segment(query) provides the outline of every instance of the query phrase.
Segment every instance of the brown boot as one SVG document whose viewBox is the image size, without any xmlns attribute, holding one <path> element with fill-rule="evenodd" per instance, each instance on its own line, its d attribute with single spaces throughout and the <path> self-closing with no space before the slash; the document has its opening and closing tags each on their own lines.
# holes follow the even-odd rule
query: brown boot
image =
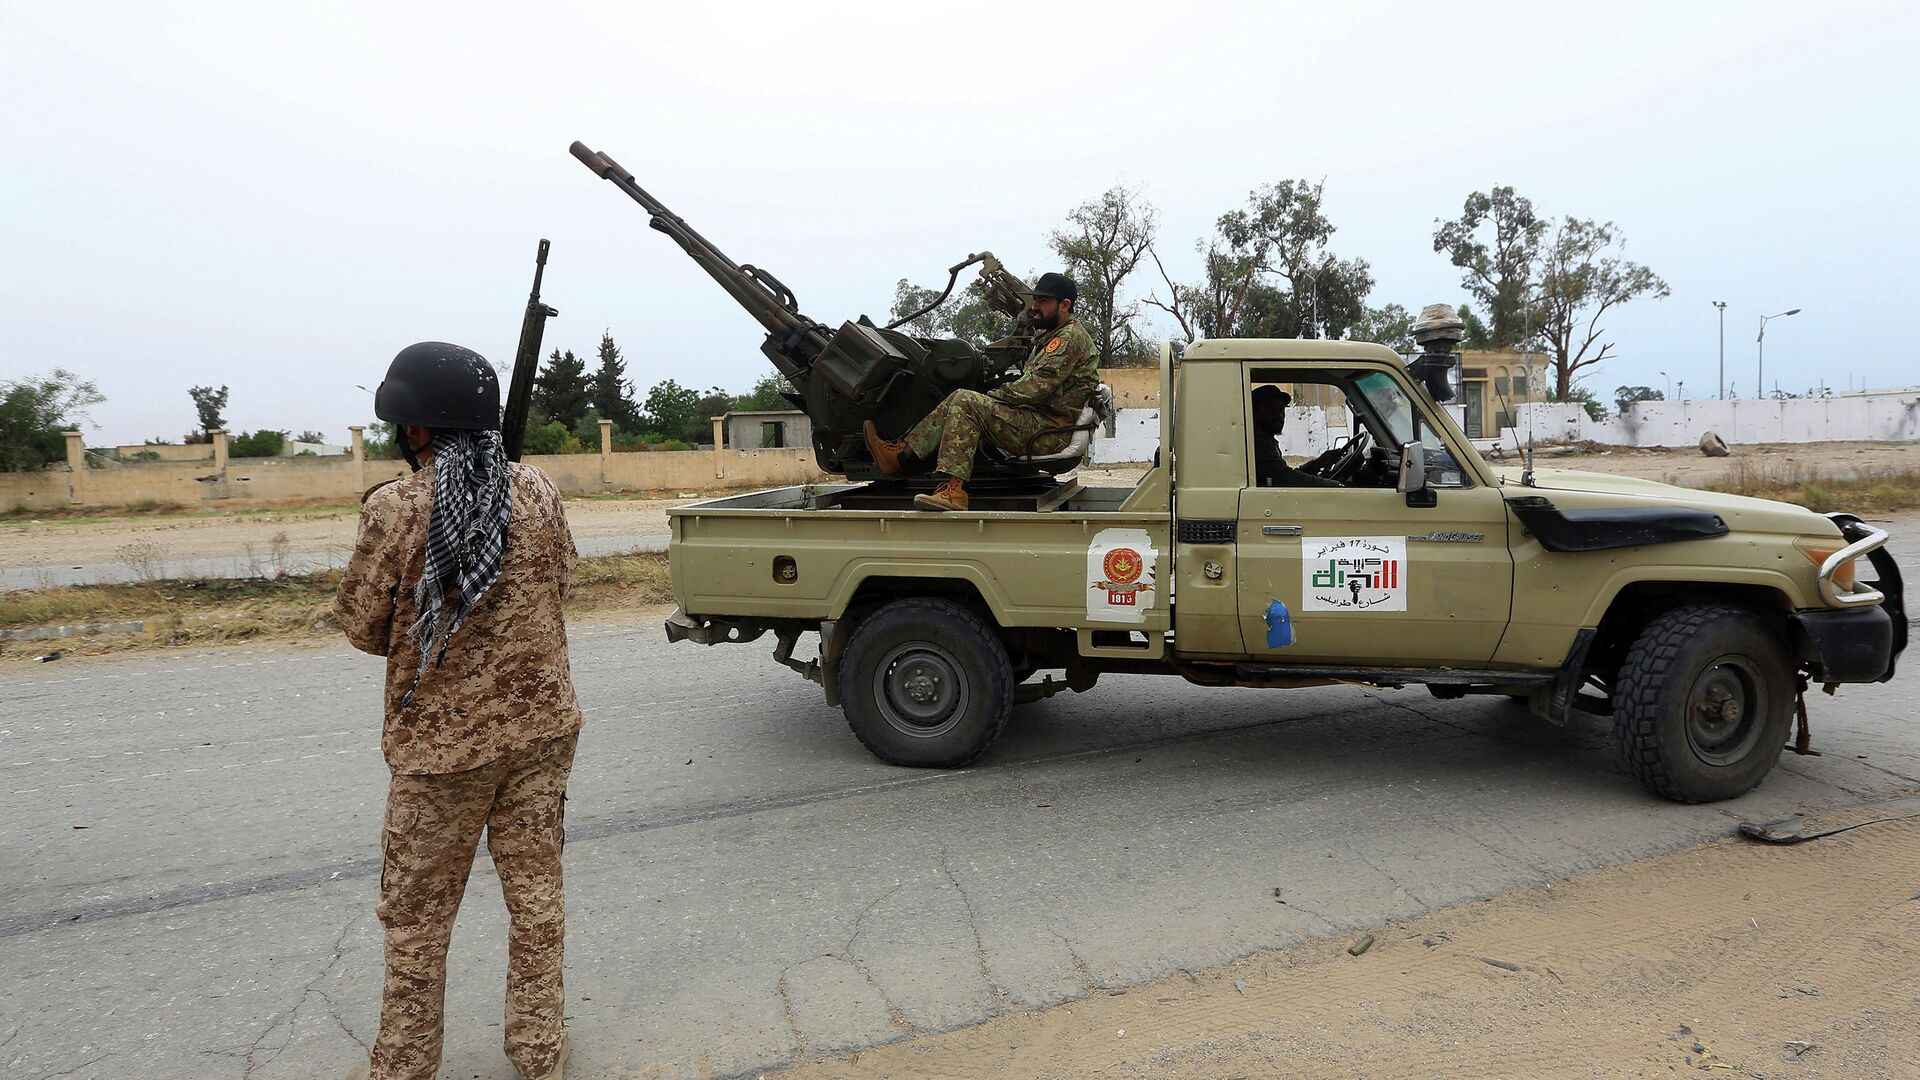
<svg viewBox="0 0 1920 1080">
<path fill-rule="evenodd" d="M 874 424 L 870 420 L 865 422 L 863 429 L 866 447 L 877 466 L 883 474 L 892 475 L 899 473 L 902 468 L 902 458 L 909 456 L 905 440 L 885 440 L 880 437 Z"/>
<path fill-rule="evenodd" d="M 922 509 L 938 511 L 964 511 L 968 509 L 969 499 L 962 480 L 956 477 L 948 477 L 934 493 L 916 495 L 913 501 L 915 506 Z"/>
</svg>

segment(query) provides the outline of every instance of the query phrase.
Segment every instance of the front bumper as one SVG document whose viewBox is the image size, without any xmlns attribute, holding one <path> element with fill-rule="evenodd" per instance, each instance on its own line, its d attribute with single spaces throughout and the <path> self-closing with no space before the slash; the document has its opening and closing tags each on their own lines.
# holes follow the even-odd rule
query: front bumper
<svg viewBox="0 0 1920 1080">
<path fill-rule="evenodd" d="M 1900 570 L 1892 555 L 1884 549 L 1885 533 L 1868 526 L 1852 515 L 1829 514 L 1848 542 L 1866 549 L 1863 555 L 1878 577 L 1861 583 L 1854 594 L 1869 602 L 1854 601 L 1854 606 L 1799 612 L 1794 617 L 1803 659 L 1817 665 L 1816 679 L 1830 683 L 1886 681 L 1893 676 L 1897 660 L 1907 645 L 1909 625 L 1904 606 L 1904 586 Z M 1823 566 L 1823 595 L 1831 570 Z M 1837 567 L 1844 552 L 1829 561 Z"/>
</svg>

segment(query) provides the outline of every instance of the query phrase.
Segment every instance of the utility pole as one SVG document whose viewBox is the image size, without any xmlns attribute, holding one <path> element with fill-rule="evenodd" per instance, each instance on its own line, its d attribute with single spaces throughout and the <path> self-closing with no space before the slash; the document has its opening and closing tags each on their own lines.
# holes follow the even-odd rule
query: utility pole
<svg viewBox="0 0 1920 1080">
<path fill-rule="evenodd" d="M 1725 371 L 1724 325 L 1726 302 L 1715 300 L 1712 304 L 1718 309 L 1719 323 L 1719 399 L 1724 400 L 1727 394 Z"/>
<path fill-rule="evenodd" d="M 1764 335 L 1767 322 L 1772 319 L 1795 315 L 1800 312 L 1801 308 L 1794 308 L 1776 314 L 1761 317 L 1759 327 L 1759 334 L 1757 338 L 1757 354 L 1756 385 L 1759 397 L 1765 397 L 1763 373 L 1764 369 Z"/>
</svg>

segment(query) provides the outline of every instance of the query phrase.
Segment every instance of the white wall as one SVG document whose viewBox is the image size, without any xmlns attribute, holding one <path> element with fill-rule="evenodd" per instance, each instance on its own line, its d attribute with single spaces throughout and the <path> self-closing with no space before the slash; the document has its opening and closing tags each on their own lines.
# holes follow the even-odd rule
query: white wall
<svg viewBox="0 0 1920 1080">
<path fill-rule="evenodd" d="M 1711 430 L 1731 444 L 1794 443 L 1833 441 L 1920 441 L 1920 388 L 1855 391 L 1824 399 L 1650 401 L 1631 404 L 1625 414 L 1595 422 L 1577 404 L 1531 403 L 1517 407 L 1515 426 L 1502 434 L 1508 447 L 1524 444 L 1530 433 L 1536 443 L 1588 440 L 1613 445 L 1682 447 L 1697 446 L 1702 434 Z"/>
</svg>

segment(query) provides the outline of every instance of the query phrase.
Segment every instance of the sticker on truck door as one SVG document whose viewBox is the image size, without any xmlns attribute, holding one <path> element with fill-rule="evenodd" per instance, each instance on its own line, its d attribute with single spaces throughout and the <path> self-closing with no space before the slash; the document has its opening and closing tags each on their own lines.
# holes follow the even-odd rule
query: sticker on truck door
<svg viewBox="0 0 1920 1080">
<path fill-rule="evenodd" d="M 1406 612 L 1408 564 L 1403 536 L 1380 537 L 1305 538 L 1302 543 L 1302 610 L 1312 612 Z"/>
<path fill-rule="evenodd" d="M 1088 551 L 1088 570 L 1087 615 L 1090 620 L 1107 622 L 1140 623 L 1145 621 L 1145 612 L 1153 606 L 1156 594 L 1155 569 L 1156 552 L 1146 531 L 1138 529 L 1105 529 L 1095 535 Z"/>
</svg>

